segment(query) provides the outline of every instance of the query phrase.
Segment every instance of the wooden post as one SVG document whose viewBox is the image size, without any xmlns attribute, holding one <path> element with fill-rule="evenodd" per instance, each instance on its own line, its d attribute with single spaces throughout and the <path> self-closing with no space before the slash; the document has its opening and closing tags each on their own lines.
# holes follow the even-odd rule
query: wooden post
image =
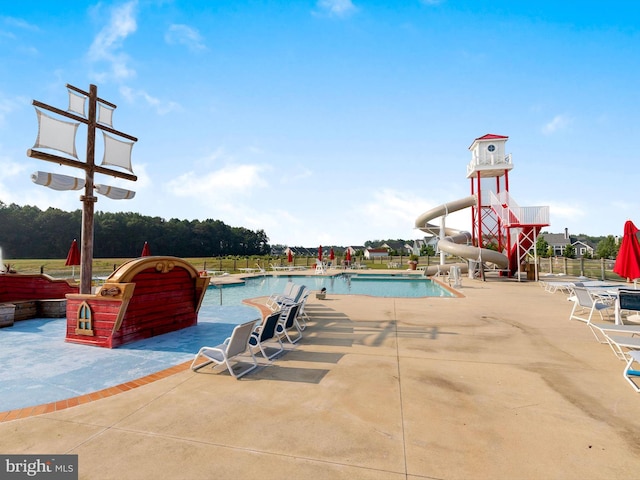
<svg viewBox="0 0 640 480">
<path fill-rule="evenodd" d="M 95 145 L 95 138 L 97 107 L 97 86 L 92 84 L 90 88 L 88 100 L 88 111 L 87 134 L 85 178 L 85 194 L 80 198 L 83 203 L 81 238 L 81 255 L 80 278 L 80 294 L 91 294 L 93 250 L 94 230 L 94 205 L 97 200 L 93 193 L 94 187 Z"/>
</svg>

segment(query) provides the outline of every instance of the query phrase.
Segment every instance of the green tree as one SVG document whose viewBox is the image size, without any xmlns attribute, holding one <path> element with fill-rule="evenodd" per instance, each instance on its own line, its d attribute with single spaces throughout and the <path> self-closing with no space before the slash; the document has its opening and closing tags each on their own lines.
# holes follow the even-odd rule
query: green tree
<svg viewBox="0 0 640 480">
<path fill-rule="evenodd" d="M 431 245 L 423 245 L 420 251 L 421 256 L 435 256 L 435 250 L 433 246 Z"/>
<path fill-rule="evenodd" d="M 549 248 L 550 248 L 548 243 L 543 236 L 539 235 L 537 239 L 536 244 L 536 252 L 539 257 L 548 257 L 549 255 Z"/>
<path fill-rule="evenodd" d="M 576 255 L 575 248 L 573 245 L 569 244 L 567 244 L 564 251 L 564 257 L 573 259 Z"/>
<path fill-rule="evenodd" d="M 616 241 L 614 235 L 609 235 L 604 239 L 597 243 L 595 254 L 597 258 L 614 259 L 617 255 L 619 246 Z"/>
</svg>

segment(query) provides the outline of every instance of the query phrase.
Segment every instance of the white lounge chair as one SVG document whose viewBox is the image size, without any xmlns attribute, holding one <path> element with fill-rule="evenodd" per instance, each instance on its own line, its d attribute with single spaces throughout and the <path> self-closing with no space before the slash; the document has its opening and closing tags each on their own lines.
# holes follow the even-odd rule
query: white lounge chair
<svg viewBox="0 0 640 480">
<path fill-rule="evenodd" d="M 196 371 L 205 366 L 214 363 L 217 365 L 225 364 L 232 376 L 238 379 L 255 369 L 258 365 L 255 356 L 249 347 L 249 339 L 258 321 L 258 319 L 235 326 L 231 335 L 220 345 L 213 347 L 202 347 L 196 355 L 191 365 L 191 370 Z M 243 354 L 248 351 L 252 359 L 252 365 L 247 369 L 238 372 L 233 370 L 230 360 Z M 200 357 L 205 357 L 205 361 L 201 363 L 197 364 L 196 363 Z"/>
<path fill-rule="evenodd" d="M 597 311 L 603 321 L 604 319 L 602 311 L 613 307 L 612 303 L 607 303 L 593 297 L 587 288 L 580 286 L 574 286 L 573 291 L 575 299 L 569 319 L 573 319 L 585 322 L 590 324 L 593 313 Z"/>
<path fill-rule="evenodd" d="M 270 295 L 266 302 L 266 306 L 273 311 L 279 310 L 279 306 L 278 302 L 281 298 L 286 297 L 291 297 L 293 289 L 297 286 L 292 281 L 288 281 L 285 286 L 282 293 L 275 293 Z"/>
<path fill-rule="evenodd" d="M 640 337 L 634 337 L 640 334 L 640 324 L 627 324 L 619 323 L 615 324 L 607 323 L 594 323 L 589 320 L 588 325 L 596 338 L 601 343 L 608 343 L 618 358 L 625 361 L 628 357 L 622 347 L 633 349 L 640 348 Z M 640 290 L 621 290 L 618 293 L 618 299 L 616 303 L 620 309 L 628 312 L 640 310 Z M 619 312 L 615 315 L 621 319 Z M 637 315 L 630 315 L 627 318 L 633 317 Z"/>
<path fill-rule="evenodd" d="M 632 350 L 640 350 L 640 336 L 635 336 L 640 334 L 640 331 L 636 332 L 623 332 L 626 333 L 630 333 L 630 335 L 611 335 L 613 332 L 605 332 L 608 340 L 611 346 L 618 357 L 623 360 L 628 359 L 630 354 L 634 352 L 622 350 L 625 348 Z"/>
<path fill-rule="evenodd" d="M 624 379 L 629 382 L 636 392 L 640 392 L 640 387 L 632 379 L 640 376 L 640 371 L 632 368 L 633 362 L 640 364 L 640 351 L 633 351 L 629 353 L 629 358 L 625 367 L 623 374 Z"/>
<path fill-rule="evenodd" d="M 619 288 L 616 303 L 616 323 L 623 323 L 623 315 L 629 321 L 637 322 L 640 321 L 640 290 L 635 289 Z"/>
<path fill-rule="evenodd" d="M 293 304 L 284 308 L 281 312 L 279 322 L 276 328 L 276 333 L 282 337 L 283 335 L 292 344 L 297 343 L 302 337 L 302 331 L 297 321 L 297 318 L 300 306 L 299 304 Z M 293 337 L 288 332 L 294 330 L 298 332 L 297 336 Z"/>
<path fill-rule="evenodd" d="M 258 325 L 252 333 L 248 340 L 250 349 L 257 347 L 265 358 L 269 361 L 279 354 L 284 351 L 284 346 L 279 336 L 276 332 L 276 329 L 281 316 L 280 312 L 274 312 L 267 316 L 260 325 Z M 268 342 L 272 344 L 277 342 L 277 345 L 275 351 L 270 354 L 266 352 L 269 347 Z"/>
<path fill-rule="evenodd" d="M 298 285 L 294 284 L 289 295 L 285 295 L 277 296 L 273 299 L 271 301 L 267 300 L 267 305 L 272 311 L 276 311 L 280 310 L 286 306 L 300 302 L 307 289 L 305 285 Z"/>
</svg>

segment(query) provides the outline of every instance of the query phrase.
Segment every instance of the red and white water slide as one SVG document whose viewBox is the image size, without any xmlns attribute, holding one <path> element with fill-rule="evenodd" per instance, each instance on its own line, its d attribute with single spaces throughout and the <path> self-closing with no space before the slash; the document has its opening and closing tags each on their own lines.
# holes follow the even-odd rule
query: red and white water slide
<svg viewBox="0 0 640 480">
<path fill-rule="evenodd" d="M 461 199 L 443 204 L 428 211 L 419 216 L 415 222 L 415 227 L 423 231 L 441 237 L 437 244 L 440 251 L 478 262 L 487 262 L 492 263 L 503 269 L 508 267 L 509 263 L 508 256 L 490 249 L 476 247 L 469 244 L 471 240 L 471 233 L 454 229 L 444 226 L 444 236 L 441 236 L 441 227 L 428 223 L 436 218 L 445 217 L 450 213 L 475 206 L 478 203 L 475 194 Z"/>
</svg>

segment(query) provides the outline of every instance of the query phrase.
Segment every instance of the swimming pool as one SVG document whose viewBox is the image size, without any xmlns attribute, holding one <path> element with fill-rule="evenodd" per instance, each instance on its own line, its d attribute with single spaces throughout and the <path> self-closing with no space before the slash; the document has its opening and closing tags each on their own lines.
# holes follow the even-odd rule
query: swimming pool
<svg viewBox="0 0 640 480">
<path fill-rule="evenodd" d="M 201 306 L 206 307 L 217 305 L 240 305 L 244 299 L 260 297 L 282 292 L 287 282 L 292 282 L 306 287 L 316 291 L 326 288 L 327 294 L 344 294 L 367 295 L 379 297 L 417 298 L 424 297 L 452 297 L 453 293 L 427 278 L 417 275 L 397 274 L 393 275 L 385 274 L 368 274 L 341 274 L 333 276 L 299 276 L 295 275 L 265 276 L 247 278 L 244 284 L 236 284 L 214 285 L 210 286 Z"/>
<path fill-rule="evenodd" d="M 66 399 L 124 383 L 191 360 L 202 345 L 218 345 L 228 336 L 236 325 L 259 317 L 261 313 L 255 308 L 242 304 L 242 300 L 282 292 L 287 281 L 304 285 L 313 290 L 327 289 L 328 294 L 358 294 L 388 297 L 401 297 L 452 296 L 449 292 L 430 280 L 402 275 L 356 274 L 332 276 L 264 276 L 247 278 L 245 283 L 233 286 L 209 287 L 200 309 L 196 326 L 139 341 L 113 349 L 107 349 L 65 342 L 66 319 L 36 319 L 16 322 L 14 326 L 0 329 L 0 394 L 0 412 Z"/>
</svg>

